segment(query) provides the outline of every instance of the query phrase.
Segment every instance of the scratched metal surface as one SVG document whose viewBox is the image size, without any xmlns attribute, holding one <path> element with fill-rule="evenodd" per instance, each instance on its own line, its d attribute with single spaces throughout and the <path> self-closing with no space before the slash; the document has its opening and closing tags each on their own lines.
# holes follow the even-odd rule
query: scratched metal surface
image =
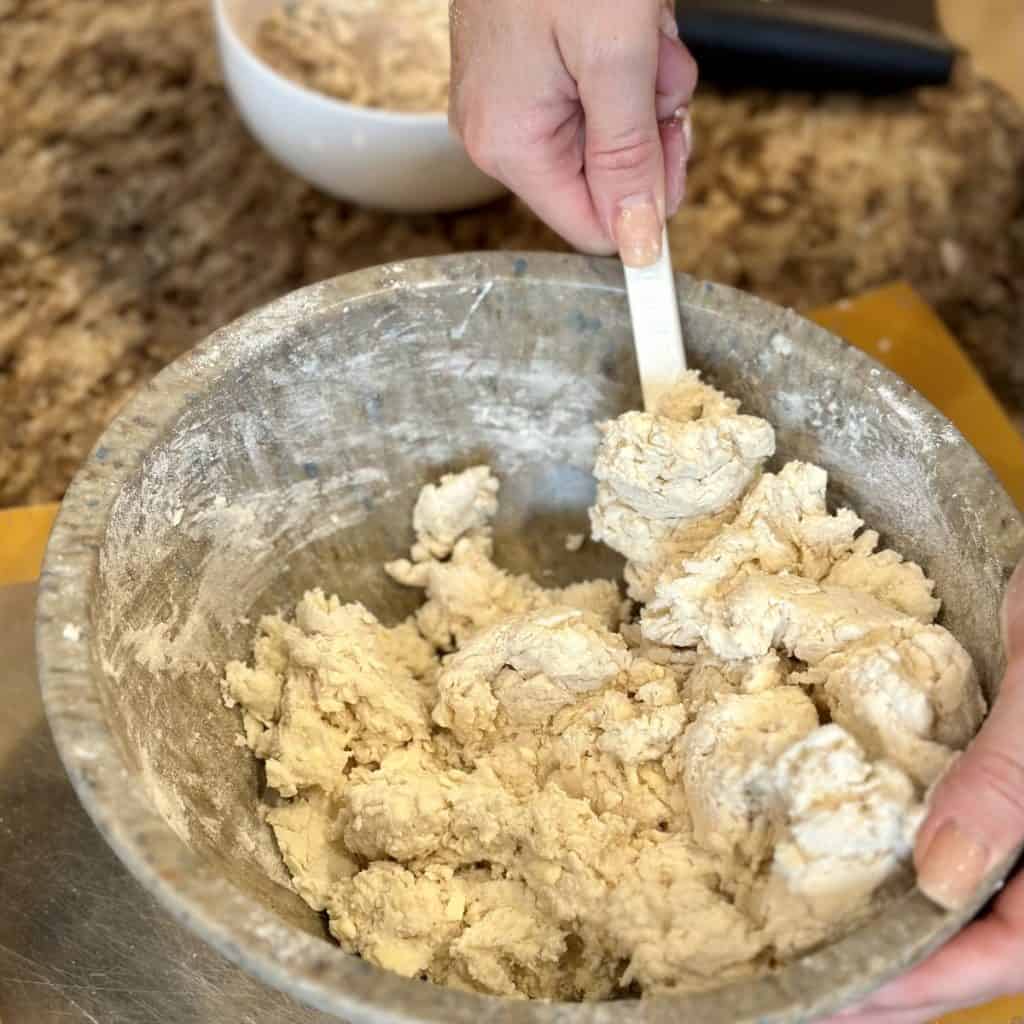
<svg viewBox="0 0 1024 1024">
<path fill-rule="evenodd" d="M 0 904 L 0 1024 L 264 1024 L 337 1024 L 337 1019 L 307 1009 L 249 977 L 175 922 L 130 876 L 95 829 L 76 798 L 53 745 L 38 694 L 31 638 L 36 586 L 0 587 Z"/>
</svg>

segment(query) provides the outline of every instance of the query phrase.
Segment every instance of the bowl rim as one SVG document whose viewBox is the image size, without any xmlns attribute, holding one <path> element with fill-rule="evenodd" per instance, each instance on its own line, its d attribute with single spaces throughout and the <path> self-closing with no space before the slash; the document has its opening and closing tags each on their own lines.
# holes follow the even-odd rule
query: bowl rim
<svg viewBox="0 0 1024 1024">
<path fill-rule="evenodd" d="M 227 5 L 227 0 L 211 0 L 217 30 L 236 47 L 245 61 L 285 93 L 291 93 L 294 99 L 319 105 L 325 110 L 344 114 L 351 119 L 398 127 L 409 127 L 411 123 L 427 127 L 444 127 L 449 134 L 454 134 L 450 128 L 448 111 L 415 112 L 369 107 L 342 100 L 307 86 L 283 74 L 260 56 L 246 40 L 236 26 Z"/>
<path fill-rule="evenodd" d="M 36 634 L 39 676 L 45 710 L 62 762 L 87 813 L 130 872 L 177 919 L 249 973 L 308 1004 L 358 1024 L 477 1024 L 673 1024 L 687 1015 L 706 1024 L 769 1024 L 812 1019 L 859 999 L 935 950 L 971 919 L 1000 886 L 1018 852 L 996 867 L 972 904 L 958 912 L 942 911 L 916 892 L 905 897 L 904 915 L 880 936 L 877 929 L 852 934 L 773 973 L 702 994 L 600 1003 L 550 1003 L 510 1000 L 456 991 L 391 975 L 290 924 L 245 895 L 175 833 L 144 794 L 138 775 L 107 724 L 99 679 L 104 671 L 93 648 L 88 609 L 110 510 L 122 485 L 137 469 L 150 446 L 198 391 L 239 361 L 274 347 L 300 321 L 340 314 L 346 305 L 405 288 L 486 286 L 489 281 L 536 281 L 625 293 L 621 265 L 615 260 L 547 253 L 501 252 L 429 257 L 360 270 L 294 291 L 220 328 L 158 374 L 132 398 L 103 433 L 69 487 L 48 543 L 38 591 Z M 679 274 L 677 283 L 680 305 L 754 322 L 761 328 L 813 343 L 817 349 L 858 363 L 885 381 L 887 400 L 955 438 L 973 467 L 992 482 L 992 497 L 1014 530 L 1007 561 L 1024 552 L 1024 521 L 988 466 L 948 420 L 904 381 L 827 330 L 787 310 L 738 291 Z M 822 977 L 831 979 L 830 990 L 822 994 Z"/>
</svg>

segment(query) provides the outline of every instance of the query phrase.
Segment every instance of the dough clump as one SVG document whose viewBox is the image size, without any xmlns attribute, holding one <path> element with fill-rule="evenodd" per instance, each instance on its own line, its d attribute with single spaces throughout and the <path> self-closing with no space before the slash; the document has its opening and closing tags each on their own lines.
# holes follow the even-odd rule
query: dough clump
<svg viewBox="0 0 1024 1024">
<path fill-rule="evenodd" d="M 986 708 L 969 655 L 935 620 L 940 605 L 922 569 L 885 549 L 850 509 L 827 510 L 825 470 L 798 461 L 766 473 L 775 442 L 772 428 L 689 372 L 654 414 L 631 412 L 603 426 L 591 534 L 627 556 L 628 601 L 608 579 L 550 589 L 493 561 L 499 481 L 482 465 L 425 486 L 414 508 L 411 554 L 385 566 L 396 582 L 424 591 L 424 602 L 408 621 L 385 627 L 367 608 L 312 590 L 299 601 L 293 619 L 263 618 L 250 665 L 231 662 L 222 683 L 226 703 L 241 706 L 245 742 L 264 763 L 271 802 L 266 814 L 298 894 L 326 918 L 340 946 L 385 969 L 456 988 L 516 998 L 599 999 L 624 994 L 706 990 L 769 969 L 841 934 L 872 911 L 872 897 L 906 870 L 926 791 L 978 729 Z"/>
<path fill-rule="evenodd" d="M 259 10 L 265 15 L 255 24 L 252 42 L 258 56 L 275 70 L 310 90 L 359 106 L 411 113 L 440 113 L 448 109 L 450 68 L 449 13 L 447 0 L 345 0 L 277 0 Z"/>
</svg>

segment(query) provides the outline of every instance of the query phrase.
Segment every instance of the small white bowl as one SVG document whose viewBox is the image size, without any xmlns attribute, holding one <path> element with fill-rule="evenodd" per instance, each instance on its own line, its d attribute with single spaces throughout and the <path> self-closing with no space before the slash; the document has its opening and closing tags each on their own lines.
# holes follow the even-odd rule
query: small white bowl
<svg viewBox="0 0 1024 1024">
<path fill-rule="evenodd" d="M 458 139 L 449 130 L 446 114 L 399 113 L 356 106 L 307 89 L 278 73 L 255 54 L 247 41 L 277 0 L 213 0 L 213 10 L 223 71 L 231 95 L 251 133 L 284 166 L 328 194 L 369 207 L 407 213 L 445 212 L 479 206 L 503 194 L 503 186 L 481 172 L 470 160 Z"/>
</svg>

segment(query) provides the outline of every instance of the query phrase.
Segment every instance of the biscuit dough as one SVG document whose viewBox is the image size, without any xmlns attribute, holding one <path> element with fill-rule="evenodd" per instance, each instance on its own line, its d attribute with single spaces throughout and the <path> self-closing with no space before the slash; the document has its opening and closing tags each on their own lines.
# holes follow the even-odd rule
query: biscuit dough
<svg viewBox="0 0 1024 1024">
<path fill-rule="evenodd" d="M 662 402 L 657 414 L 632 411 L 601 427 L 604 436 L 594 470 L 598 483 L 598 499 L 591 511 L 592 536 L 628 558 L 625 576 L 631 598 L 647 602 L 660 573 L 681 556 L 699 551 L 735 513 L 737 499 L 741 498 L 775 450 L 774 431 L 765 420 L 739 413 L 739 403 L 701 382 L 697 373 L 687 373 Z"/>
<path fill-rule="evenodd" d="M 450 67 L 448 0 L 344 0 L 276 0 L 256 10 L 263 15 L 254 27 L 251 42 L 257 55 L 277 72 L 311 90 L 358 106 L 409 113 L 442 113 L 448 108 Z"/>
<path fill-rule="evenodd" d="M 968 654 L 934 619 L 940 606 L 922 569 L 887 551 L 851 510 L 827 511 L 825 471 L 801 462 L 764 472 L 775 445 L 772 428 L 689 373 L 654 414 L 631 412 L 602 427 L 592 533 L 627 556 L 628 602 L 612 581 L 589 581 L 554 590 L 494 563 L 491 524 L 498 510 L 498 482 L 487 467 L 474 467 L 424 488 L 412 513 L 416 540 L 408 556 L 385 567 L 399 583 L 424 590 L 424 603 L 408 621 L 388 627 L 362 606 L 312 591 L 299 601 L 293 620 L 265 617 L 249 665 L 230 663 L 222 685 L 226 703 L 241 706 L 245 742 L 264 763 L 274 803 L 266 813 L 298 895 L 328 916 L 330 931 L 344 949 L 394 972 L 468 990 L 517 998 L 598 999 L 625 993 L 704 990 L 771 967 L 838 935 L 871 911 L 874 894 L 907 867 L 927 788 L 976 732 L 986 707 Z"/>
</svg>

